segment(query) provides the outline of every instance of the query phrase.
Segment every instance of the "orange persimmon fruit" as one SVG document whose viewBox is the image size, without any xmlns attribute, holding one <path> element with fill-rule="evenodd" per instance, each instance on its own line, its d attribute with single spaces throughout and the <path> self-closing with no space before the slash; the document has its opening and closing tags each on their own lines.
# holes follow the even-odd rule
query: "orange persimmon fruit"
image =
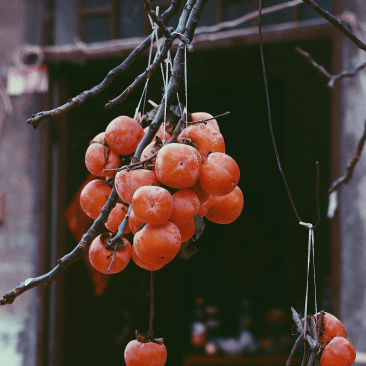
<svg viewBox="0 0 366 366">
<path fill-rule="evenodd" d="M 105 140 L 111 150 L 117 154 L 122 155 L 129 155 L 133 153 L 136 149 L 139 143 L 144 135 L 144 131 L 141 125 L 135 120 L 127 116 L 119 116 L 111 121 L 108 125 L 105 131 Z"/>
<path fill-rule="evenodd" d="M 178 227 L 173 223 L 169 221 L 161 225 L 155 225 L 147 224 L 135 234 L 133 242 L 135 251 L 138 257 L 144 262 L 157 265 L 162 264 L 160 265 L 166 264 L 172 260 L 176 256 L 179 251 L 181 242 L 181 236 Z"/>
<path fill-rule="evenodd" d="M 155 185 L 157 186 L 160 185 L 159 181 L 156 176 L 154 171 L 145 169 L 141 169 L 127 170 L 127 169 L 118 172 L 115 177 L 115 186 L 118 194 L 122 201 L 131 205 L 132 201 L 132 197 L 135 191 L 142 186 Z"/>
<path fill-rule="evenodd" d="M 237 219 L 242 211 L 244 204 L 244 198 L 242 192 L 237 185 L 232 192 L 227 195 L 223 196 L 212 196 L 212 201 L 211 206 L 207 213 L 205 217 L 210 221 L 215 223 L 222 224 L 227 224 L 231 223 Z"/>
<path fill-rule="evenodd" d="M 112 188 L 104 181 L 100 179 L 94 179 L 85 185 L 81 192 L 79 197 L 80 205 L 82 209 L 89 217 L 93 219 L 97 219 L 100 214 L 103 207 L 106 203 L 111 192 Z"/>
<path fill-rule="evenodd" d="M 168 221 L 173 212 L 173 199 L 169 191 L 162 187 L 158 186 L 142 186 L 135 191 L 132 198 L 132 208 L 135 215 L 138 219 L 146 223 L 156 225 L 160 225 Z"/>
<path fill-rule="evenodd" d="M 202 189 L 214 196 L 224 196 L 230 193 L 238 184 L 240 176 L 240 170 L 235 160 L 225 153 L 216 152 L 209 155 L 203 164 L 199 183 Z"/>
<path fill-rule="evenodd" d="M 172 188 L 182 189 L 190 187 L 197 182 L 200 176 L 202 164 L 199 152 L 191 146 L 177 143 L 171 143 L 163 146 L 160 150 L 156 159 L 155 166 L 155 172 L 158 179 L 162 184 Z"/>
<path fill-rule="evenodd" d="M 188 189 L 182 189 L 175 192 L 172 196 L 172 212 L 169 221 L 175 223 L 178 227 L 184 225 L 197 214 L 200 206 L 200 202 L 196 194 L 192 190 Z"/>
<path fill-rule="evenodd" d="M 167 356 L 167 351 L 165 345 L 154 342 L 141 342 L 137 340 L 131 340 L 127 345 L 124 352 L 124 357 L 126 366 L 164 366 L 166 362 Z"/>
<path fill-rule="evenodd" d="M 90 246 L 89 251 L 89 260 L 92 266 L 97 270 L 102 273 L 109 274 L 114 274 L 120 272 L 125 269 L 129 262 L 131 258 L 131 245 L 127 239 L 123 238 L 122 239 L 124 245 L 121 249 L 116 251 L 115 255 L 115 259 L 111 266 L 113 251 L 105 249 L 105 245 L 101 239 L 101 235 L 100 235 L 94 239 Z M 109 267 L 111 269 L 108 271 Z"/>
<path fill-rule="evenodd" d="M 336 337 L 330 339 L 329 344 L 328 342 L 322 352 L 320 359 L 320 366 L 350 366 L 354 363 L 356 356 L 356 352 L 351 342 L 345 338 L 336 336 Z"/>
<path fill-rule="evenodd" d="M 128 210 L 128 206 L 124 204 L 117 202 L 116 205 L 111 211 L 108 218 L 107 222 L 105 223 L 105 227 L 112 232 L 114 232 L 119 229 L 118 228 L 119 226 L 122 222 Z M 124 231 L 125 234 L 130 232 L 131 231 L 128 225 L 127 225 Z"/>
<path fill-rule="evenodd" d="M 179 135 L 177 139 L 182 139 L 187 138 L 193 141 L 196 145 L 197 149 L 202 156 L 205 157 L 210 153 L 217 152 L 225 153 L 225 144 L 224 139 L 220 131 L 219 131 L 214 127 L 208 124 L 193 124 L 185 128 Z"/>
</svg>

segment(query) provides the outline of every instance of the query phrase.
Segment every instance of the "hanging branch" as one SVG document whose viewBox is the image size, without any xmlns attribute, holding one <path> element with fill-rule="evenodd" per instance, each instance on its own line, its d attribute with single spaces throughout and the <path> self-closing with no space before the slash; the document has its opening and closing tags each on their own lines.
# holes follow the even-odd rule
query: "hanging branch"
<svg viewBox="0 0 366 366">
<path fill-rule="evenodd" d="M 58 264 L 49 272 L 36 278 L 29 278 L 7 293 L 0 299 L 0 305 L 11 304 L 15 299 L 17 297 L 30 289 L 40 285 L 48 285 L 55 281 L 58 276 L 68 267 L 74 262 L 81 258 L 84 252 L 93 239 L 104 230 L 104 224 L 107 220 L 110 212 L 117 202 L 118 195 L 114 187 L 99 217 L 94 221 L 92 225 L 84 235 L 76 247 L 68 254 L 57 260 Z"/>
<path fill-rule="evenodd" d="M 366 66 L 366 62 L 365 62 L 350 70 L 343 71 L 338 74 L 332 74 L 327 71 L 323 66 L 319 64 L 313 59 L 309 53 L 303 50 L 299 47 L 294 47 L 298 54 L 305 58 L 305 59 L 317 72 L 325 77 L 328 81 L 327 87 L 333 88 L 336 81 L 343 78 L 357 76 Z"/>
<path fill-rule="evenodd" d="M 26 121 L 27 123 L 32 125 L 35 129 L 39 126 L 40 122 L 48 117 L 52 117 L 59 116 L 68 112 L 76 107 L 80 107 L 86 100 L 99 94 L 110 86 L 116 77 L 120 75 L 128 69 L 151 44 L 151 38 L 155 35 L 151 34 L 131 52 L 129 56 L 118 66 L 110 71 L 108 73 L 102 82 L 89 90 L 87 90 L 72 98 L 66 103 L 51 110 L 39 112 Z M 168 23 L 173 16 L 178 12 L 182 0 L 172 0 L 170 7 L 163 13 L 161 18 L 163 23 Z"/>
<path fill-rule="evenodd" d="M 337 18 L 327 11 L 319 6 L 315 1 L 311 0 L 303 0 L 303 2 L 329 22 L 336 28 L 353 42 L 359 48 L 366 51 L 366 44 L 359 39 L 356 35 L 345 26 L 341 20 Z"/>
<path fill-rule="evenodd" d="M 110 212 L 117 202 L 118 196 L 114 185 L 112 191 L 100 215 L 84 235 L 78 245 L 69 253 L 57 261 L 58 263 L 51 271 L 41 276 L 34 278 L 29 278 L 7 293 L 0 299 L 0 305 L 11 304 L 18 296 L 32 288 L 42 285 L 49 285 L 69 266 L 80 258 L 92 240 L 104 230 L 104 224 L 107 220 Z M 172 75 L 169 83 L 166 95 L 167 97 L 166 105 L 169 109 L 171 104 L 179 89 L 179 85 L 182 78 L 184 66 L 184 57 L 185 43 L 181 41 L 178 47 L 178 50 L 174 59 Z M 183 19 L 187 19 L 186 23 L 183 27 L 184 31 L 183 35 L 191 41 L 196 27 L 204 7 L 207 0 L 193 0 L 186 3 L 195 3 L 189 15 L 185 14 Z M 135 159 L 139 160 L 142 151 L 152 139 L 155 135 L 161 124 L 164 116 L 165 96 L 164 96 L 159 107 L 159 109 L 147 132 L 139 144 L 134 155 Z M 128 222 L 128 213 L 121 224 L 117 235 L 123 234 L 124 229 Z M 115 248 L 118 238 L 113 237 L 107 245 L 111 248 Z M 40 114 L 49 112 L 40 112 L 38 121 L 47 118 Z M 181 2 L 173 0 L 172 5 Z M 178 27 L 182 27 L 182 22 L 180 21 Z M 69 109 L 59 113 L 66 113 Z"/>
<path fill-rule="evenodd" d="M 353 158 L 346 168 L 346 173 L 342 176 L 333 182 L 331 186 L 328 190 L 329 195 L 333 192 L 337 190 L 343 184 L 347 184 L 351 179 L 352 178 L 355 167 L 359 160 L 363 150 L 366 139 L 366 122 L 365 120 L 363 134 L 358 144 L 356 152 Z"/>
</svg>

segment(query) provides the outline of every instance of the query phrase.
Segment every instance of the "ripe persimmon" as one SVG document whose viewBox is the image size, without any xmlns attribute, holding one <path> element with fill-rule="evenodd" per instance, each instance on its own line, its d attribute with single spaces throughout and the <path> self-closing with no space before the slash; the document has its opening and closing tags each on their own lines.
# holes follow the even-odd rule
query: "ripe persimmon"
<svg viewBox="0 0 366 366">
<path fill-rule="evenodd" d="M 126 215 L 126 214 L 128 210 L 128 206 L 117 202 L 115 207 L 112 209 L 110 213 L 107 221 L 105 224 L 106 228 L 112 232 L 116 231 Z M 124 233 L 128 233 L 131 231 L 128 225 L 127 225 L 124 231 Z"/>
<path fill-rule="evenodd" d="M 206 112 L 192 112 L 191 115 L 192 122 L 208 119 L 213 117 L 212 115 Z M 217 119 L 211 119 L 205 123 L 208 125 L 210 125 L 213 127 L 217 130 L 220 131 L 218 123 L 216 120 Z"/>
<path fill-rule="evenodd" d="M 237 185 L 232 192 L 225 196 L 212 196 L 212 204 L 205 217 L 210 221 L 215 223 L 222 224 L 228 224 L 236 220 L 239 216 L 242 211 L 244 204 L 244 198 L 242 192 Z"/>
<path fill-rule="evenodd" d="M 325 342 L 330 338 L 338 336 L 341 337 L 347 338 L 347 332 L 344 326 L 340 320 L 333 315 L 329 313 L 325 312 L 324 315 L 323 319 L 323 323 L 324 327 L 322 327 L 323 332 L 320 333 L 319 342 Z"/>
<path fill-rule="evenodd" d="M 138 219 L 146 223 L 156 225 L 160 225 L 166 222 L 172 214 L 173 208 L 173 199 L 169 191 L 162 187 L 156 186 L 142 186 L 135 191 L 132 198 L 132 208 L 135 215 Z"/>
<path fill-rule="evenodd" d="M 220 131 L 208 124 L 193 124 L 185 128 L 179 135 L 178 139 L 188 138 L 193 141 L 196 145 L 197 149 L 202 156 L 205 157 L 210 153 L 214 152 L 218 152 L 225 153 L 225 144 L 224 139 Z"/>
<path fill-rule="evenodd" d="M 198 210 L 200 206 L 200 202 L 196 194 L 192 190 L 188 189 L 183 189 L 175 192 L 172 196 L 172 212 L 169 221 L 173 222 L 179 227 L 184 225 L 197 214 Z"/>
<path fill-rule="evenodd" d="M 350 341 L 343 337 L 336 336 L 329 341 L 326 345 L 321 355 L 320 360 L 320 366 L 350 366 L 354 363 L 356 356 L 356 352 L 353 346 Z"/>
<path fill-rule="evenodd" d="M 207 200 L 210 196 L 210 194 L 203 190 L 198 181 L 198 182 L 192 186 L 188 188 L 193 191 L 197 196 L 199 198 L 200 204 L 201 205 L 207 201 Z"/>
<path fill-rule="evenodd" d="M 143 160 L 148 158 L 161 148 L 161 147 L 154 142 L 152 142 L 146 146 L 143 150 L 141 154 L 140 160 Z M 156 157 L 155 157 L 151 159 L 151 162 L 154 164 L 156 160 Z"/>
<path fill-rule="evenodd" d="M 191 146 L 175 143 L 171 143 L 163 146 L 160 150 L 156 159 L 155 166 L 155 172 L 159 181 L 165 185 L 172 188 L 182 189 L 190 187 L 198 181 L 201 171 L 202 164 L 199 152 Z"/>
<path fill-rule="evenodd" d="M 120 272 L 125 269 L 129 262 L 131 258 L 131 245 L 127 239 L 123 238 L 122 239 L 124 245 L 121 249 L 116 251 L 115 255 L 115 259 L 111 266 L 113 251 L 105 249 L 105 244 L 101 239 L 101 235 L 100 235 L 94 239 L 90 246 L 89 251 L 89 259 L 92 266 L 97 270 L 102 273 L 109 274 L 114 274 Z M 111 269 L 108 271 L 109 267 Z"/>
<path fill-rule="evenodd" d="M 85 155 L 85 163 L 86 167 L 90 173 L 96 176 L 101 177 L 112 177 L 115 175 L 115 171 L 104 172 L 103 169 L 114 169 L 119 167 L 120 163 L 120 156 L 112 151 L 106 146 L 101 143 L 92 143 L 87 149 Z"/>
<path fill-rule="evenodd" d="M 169 221 L 161 225 L 155 225 L 147 224 L 139 231 L 135 234 L 133 242 L 134 248 L 136 253 L 141 260 L 145 262 L 158 265 L 162 264 L 166 264 L 174 258 L 180 249 L 181 237 L 178 227 L 173 223 Z"/>
<path fill-rule="evenodd" d="M 141 125 L 135 120 L 127 116 L 119 116 L 110 122 L 107 127 L 105 133 L 105 138 L 106 142 L 112 151 L 120 155 L 130 155 L 136 150 L 137 146 L 143 137 L 144 135 L 144 131 Z"/>
<path fill-rule="evenodd" d="M 180 232 L 181 236 L 181 241 L 182 243 L 187 241 L 193 236 L 195 229 L 195 223 L 193 218 L 191 218 L 187 223 L 182 226 L 179 226 L 178 228 Z"/>
<path fill-rule="evenodd" d="M 199 183 L 203 190 L 214 196 L 223 196 L 229 194 L 237 186 L 240 176 L 240 169 L 234 159 L 225 153 L 216 152 L 209 155 L 203 164 Z"/>
<path fill-rule="evenodd" d="M 151 271 L 155 271 L 160 269 L 165 265 L 156 265 L 147 263 L 141 260 L 137 255 L 134 249 L 134 245 L 131 246 L 132 250 L 132 259 L 135 263 L 135 264 L 141 268 Z"/>
<path fill-rule="evenodd" d="M 97 219 L 100 214 L 103 207 L 106 203 L 111 192 L 112 188 L 104 181 L 100 179 L 94 179 L 85 185 L 81 192 L 79 197 L 80 205 L 82 209 L 89 217 L 93 219 Z"/>
<path fill-rule="evenodd" d="M 212 196 L 210 195 L 208 199 L 202 204 L 201 204 L 197 214 L 201 217 L 205 217 L 212 204 Z"/>
<path fill-rule="evenodd" d="M 139 187 L 151 185 L 160 185 L 159 181 L 153 171 L 145 169 L 136 169 L 132 170 L 123 170 L 118 172 L 115 177 L 115 186 L 118 194 L 122 201 L 131 205 L 132 201 L 132 197 L 134 193 Z"/>
<path fill-rule="evenodd" d="M 141 342 L 137 340 L 131 340 L 127 345 L 124 352 L 124 357 L 126 366 L 164 366 L 167 358 L 167 351 L 165 345 L 151 341 L 152 342 Z"/>
<path fill-rule="evenodd" d="M 139 230 L 141 225 L 145 223 L 138 219 L 134 213 L 133 210 L 131 210 L 129 216 L 129 226 L 132 233 L 135 234 Z"/>
</svg>

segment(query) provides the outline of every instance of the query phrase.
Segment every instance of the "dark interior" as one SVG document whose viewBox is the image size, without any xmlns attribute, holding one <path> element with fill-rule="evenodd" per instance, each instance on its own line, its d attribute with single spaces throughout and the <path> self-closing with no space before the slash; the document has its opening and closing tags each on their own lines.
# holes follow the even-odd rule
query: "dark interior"
<svg viewBox="0 0 366 366">
<path fill-rule="evenodd" d="M 205 303 L 219 306 L 222 336 L 237 336 L 240 301 L 244 298 L 249 299 L 252 313 L 252 332 L 260 339 L 268 337 L 271 331 L 267 321 L 270 310 L 282 309 L 287 316 L 283 326 L 287 335 L 291 333 L 290 305 L 303 313 L 306 281 L 307 249 L 308 231 L 299 225 L 290 205 L 277 165 L 270 137 L 259 51 L 257 46 L 198 52 L 188 56 L 188 110 L 193 111 L 205 111 L 214 115 L 229 111 L 230 115 L 218 120 L 225 140 L 228 154 L 236 160 L 241 170 L 240 186 L 245 196 L 244 210 L 237 221 L 228 225 L 220 225 L 207 222 L 204 233 L 197 243 L 198 253 L 189 260 L 177 258 L 155 274 L 155 311 L 154 328 L 156 337 L 164 337 L 168 352 L 167 366 L 179 366 L 184 355 L 190 352 L 189 332 L 196 296 L 204 297 Z M 315 162 L 319 162 L 321 175 L 320 194 L 322 221 L 315 233 L 318 308 L 329 307 L 327 281 L 330 271 L 330 246 L 326 210 L 329 162 L 330 96 L 325 82 L 293 49 L 298 44 L 310 53 L 322 64 L 330 68 L 331 44 L 329 40 L 313 40 L 294 43 L 272 44 L 264 46 L 274 131 L 282 163 L 299 215 L 303 221 L 316 223 Z M 137 267 L 132 261 L 121 274 L 112 276 L 103 295 L 95 295 L 89 271 L 83 260 L 71 266 L 64 274 L 63 315 L 57 322 L 62 329 L 63 365 L 123 365 L 123 351 L 127 342 L 133 338 L 135 328 L 145 332 L 148 327 L 149 300 L 147 296 L 150 273 Z M 117 95 L 146 67 L 147 59 L 143 57 L 124 75 L 112 83 L 110 89 L 69 114 L 67 123 L 65 176 L 65 209 L 88 174 L 83 159 L 89 141 L 119 114 L 133 115 L 142 91 L 142 86 L 121 105 L 109 111 L 103 110 L 104 103 Z M 118 59 L 70 66 L 61 66 L 53 70 L 54 77 L 65 80 L 65 95 L 69 98 L 101 81 L 109 69 L 117 65 Z M 148 91 L 148 98 L 158 103 L 162 94 L 161 74 L 157 72 L 152 79 Z M 71 251 L 78 242 L 67 230 L 65 251 Z M 309 312 L 314 311 L 313 288 L 310 284 Z M 184 88 L 180 94 L 184 101 Z"/>
</svg>

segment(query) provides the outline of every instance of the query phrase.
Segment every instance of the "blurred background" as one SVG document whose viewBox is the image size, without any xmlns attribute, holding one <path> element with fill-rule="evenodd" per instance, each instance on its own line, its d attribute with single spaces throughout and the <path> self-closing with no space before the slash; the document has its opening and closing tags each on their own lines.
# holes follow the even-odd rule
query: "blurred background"
<svg viewBox="0 0 366 366">
<path fill-rule="evenodd" d="M 291 305 L 302 314 L 304 310 L 307 261 L 307 230 L 298 224 L 291 207 L 277 167 L 270 136 L 258 42 L 258 19 L 254 15 L 251 20 L 227 29 L 208 33 L 198 31 L 193 44 L 196 51 L 187 57 L 188 110 L 216 115 L 227 111 L 231 114 L 218 120 L 226 145 L 226 152 L 238 162 L 241 172 L 239 185 L 245 196 L 244 210 L 238 220 L 228 226 L 206 222 L 205 231 L 197 243 L 198 252 L 188 261 L 178 257 L 155 274 L 155 336 L 164 338 L 168 351 L 167 366 L 284 364 L 295 340 L 292 334 Z M 41 275 L 54 267 L 57 259 L 73 249 L 91 223 L 79 207 L 79 191 L 90 177 L 84 162 L 84 154 L 90 140 L 118 115 L 133 116 L 143 89 L 142 85 L 123 103 L 110 110 L 104 110 L 104 103 L 120 94 L 148 65 L 148 55 L 144 54 L 104 92 L 64 115 L 43 122 L 35 132 L 25 121 L 34 113 L 53 108 L 102 81 L 109 70 L 117 66 L 152 29 L 141 3 L 131 0 L 15 0 L 10 3 L 2 0 L 0 4 L 0 172 L 0 287 L 2 295 L 27 278 Z M 350 183 L 338 191 L 338 208 L 331 219 L 327 219 L 328 189 L 332 181 L 342 175 L 353 156 L 362 133 L 365 116 L 365 86 L 363 74 L 336 82 L 334 88 L 327 88 L 327 80 L 316 72 L 295 50 L 296 45 L 308 52 L 332 74 L 352 68 L 365 61 L 363 53 L 308 7 L 300 2 L 263 0 L 263 7 L 280 6 L 279 10 L 263 16 L 263 38 L 274 130 L 283 167 L 302 221 L 316 223 L 315 162 L 320 163 L 320 189 L 321 223 L 315 232 L 315 252 L 318 308 L 331 312 L 342 320 L 357 351 L 366 351 L 364 340 L 366 333 L 364 263 L 366 253 L 365 164 L 362 157 Z M 51 286 L 33 289 L 16 299 L 14 303 L 0 308 L 0 363 L 4 365 L 123 365 L 123 348 L 134 336 L 135 328 L 145 332 L 148 327 L 150 273 L 131 263 L 122 273 L 110 276 L 98 274 L 84 258 L 70 266 Z M 258 10 L 257 0 L 212 0 L 206 4 L 199 26 L 212 26 Z M 366 11 L 364 1 L 319 1 L 317 3 L 343 19 L 362 38 Z M 150 80 L 147 98 L 159 103 L 164 89 L 161 75 L 158 71 Z M 310 280 L 309 313 L 314 312 L 314 288 Z M 170 1 L 152 1 L 162 11 L 169 7 Z M 183 84 L 179 95 L 185 100 Z"/>
</svg>

